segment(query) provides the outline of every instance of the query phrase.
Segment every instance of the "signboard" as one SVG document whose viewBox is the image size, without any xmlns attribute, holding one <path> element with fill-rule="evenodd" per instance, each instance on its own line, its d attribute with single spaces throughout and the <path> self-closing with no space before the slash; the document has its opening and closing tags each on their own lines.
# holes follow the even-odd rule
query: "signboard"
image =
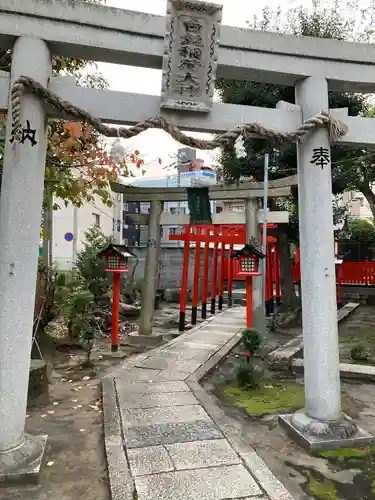
<svg viewBox="0 0 375 500">
<path fill-rule="evenodd" d="M 65 241 L 70 242 L 72 242 L 74 238 L 73 233 L 69 232 L 68 232 L 66 233 L 65 233 L 64 237 Z"/>
<path fill-rule="evenodd" d="M 167 108 L 200 112 L 210 112 L 212 108 L 217 66 L 217 52 L 222 15 L 222 6 L 220 5 L 193 0 L 168 0 L 167 9 L 167 24 L 164 42 L 164 48 L 161 108 Z"/>
</svg>

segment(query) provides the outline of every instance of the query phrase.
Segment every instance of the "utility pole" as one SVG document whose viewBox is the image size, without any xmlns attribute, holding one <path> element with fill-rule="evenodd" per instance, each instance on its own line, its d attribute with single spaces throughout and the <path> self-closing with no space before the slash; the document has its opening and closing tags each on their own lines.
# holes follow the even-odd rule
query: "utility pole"
<svg viewBox="0 0 375 500">
<path fill-rule="evenodd" d="M 74 205 L 73 210 L 73 232 L 72 253 L 72 268 L 76 268 L 77 259 L 78 251 L 78 207 Z"/>
</svg>

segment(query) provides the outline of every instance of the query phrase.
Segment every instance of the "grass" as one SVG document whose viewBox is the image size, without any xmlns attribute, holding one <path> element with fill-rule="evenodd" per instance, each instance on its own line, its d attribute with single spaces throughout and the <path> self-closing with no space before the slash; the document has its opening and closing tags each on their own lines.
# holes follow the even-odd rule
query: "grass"
<svg viewBox="0 0 375 500">
<path fill-rule="evenodd" d="M 340 500 L 337 495 L 337 491 L 335 486 L 332 481 L 328 480 L 319 481 L 310 474 L 309 473 L 307 487 L 308 485 L 309 492 L 315 499 L 324 500 Z"/>
<path fill-rule="evenodd" d="M 361 458 L 366 457 L 375 452 L 375 446 L 367 446 L 360 448 L 344 448 L 321 452 L 319 452 L 316 454 L 324 458 L 330 459 L 336 461 L 343 462 L 346 460 L 354 458 Z"/>
<path fill-rule="evenodd" d="M 293 383 L 266 382 L 260 384 L 259 388 L 246 390 L 232 385 L 223 386 L 221 390 L 225 398 L 231 399 L 235 406 L 239 408 L 244 409 L 247 414 L 257 416 L 276 413 L 282 410 L 291 409 L 298 409 L 304 406 L 304 389 L 301 385 Z"/>
<path fill-rule="evenodd" d="M 304 386 L 293 382 L 265 381 L 260 383 L 258 388 L 250 389 L 241 388 L 234 384 L 221 386 L 218 389 L 219 394 L 236 407 L 244 410 L 250 416 L 260 416 L 280 413 L 284 411 L 294 411 L 305 407 L 304 390 Z M 347 405 L 348 397 L 344 394 L 342 394 L 344 412 Z"/>
</svg>

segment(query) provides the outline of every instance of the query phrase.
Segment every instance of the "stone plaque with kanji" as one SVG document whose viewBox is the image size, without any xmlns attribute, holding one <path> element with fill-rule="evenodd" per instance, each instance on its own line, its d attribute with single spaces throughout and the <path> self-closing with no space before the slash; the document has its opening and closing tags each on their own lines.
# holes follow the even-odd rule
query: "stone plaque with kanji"
<svg viewBox="0 0 375 500">
<path fill-rule="evenodd" d="M 217 53 L 222 14 L 222 6 L 193 0 L 168 0 L 167 13 L 167 23 L 163 63 L 163 74 L 161 98 L 161 107 L 179 110 L 185 110 L 201 112 L 210 112 L 212 108 L 217 65 Z"/>
</svg>

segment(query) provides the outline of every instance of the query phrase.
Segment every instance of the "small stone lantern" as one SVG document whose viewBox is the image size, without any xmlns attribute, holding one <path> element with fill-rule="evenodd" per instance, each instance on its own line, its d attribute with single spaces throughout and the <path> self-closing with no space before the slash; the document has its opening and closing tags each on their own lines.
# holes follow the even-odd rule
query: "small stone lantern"
<svg viewBox="0 0 375 500">
<path fill-rule="evenodd" d="M 126 246 L 111 244 L 98 254 L 99 257 L 105 257 L 107 266 L 105 270 L 107 272 L 113 273 L 113 288 L 112 311 L 112 344 L 111 349 L 112 353 L 117 353 L 119 349 L 119 322 L 120 300 L 120 278 L 121 274 L 128 274 L 128 261 L 129 257 L 137 257 Z"/>
</svg>

